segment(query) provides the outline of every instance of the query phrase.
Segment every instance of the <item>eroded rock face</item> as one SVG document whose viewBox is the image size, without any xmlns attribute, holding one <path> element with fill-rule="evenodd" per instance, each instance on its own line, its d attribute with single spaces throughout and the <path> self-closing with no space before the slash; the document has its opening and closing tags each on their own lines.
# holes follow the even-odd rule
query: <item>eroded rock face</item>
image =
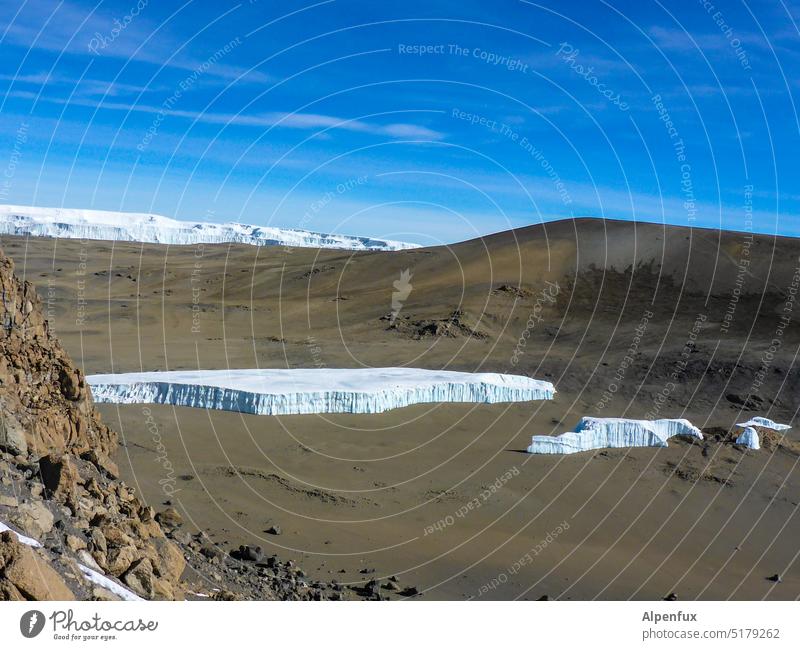
<svg viewBox="0 0 800 650">
<path fill-rule="evenodd" d="M 0 422 L 0 447 L 14 454 L 34 453 L 38 456 L 68 452 L 79 454 L 92 451 L 110 455 L 116 447 L 116 434 L 103 424 L 95 408 L 81 371 L 75 367 L 68 355 L 51 331 L 43 311 L 40 299 L 31 283 L 20 281 L 14 274 L 14 263 L 0 251 Z"/>
<path fill-rule="evenodd" d="M 0 252 L 0 457 L 3 480 L 15 482 L 15 493 L 26 495 L 18 501 L 0 504 L 0 519 L 45 545 L 37 550 L 19 544 L 11 533 L 4 535 L 0 550 L 0 598 L 63 599 L 74 596 L 48 560 L 48 551 L 69 550 L 74 560 L 97 569 L 127 585 L 144 598 L 181 598 L 180 578 L 186 564 L 182 553 L 165 535 L 151 508 L 142 503 L 118 477 L 118 470 L 111 457 L 117 446 L 117 435 L 102 422 L 82 373 L 76 368 L 46 322 L 39 297 L 30 282 L 21 282 L 14 274 L 13 263 Z M 38 567 L 43 583 L 29 576 Z"/>
</svg>

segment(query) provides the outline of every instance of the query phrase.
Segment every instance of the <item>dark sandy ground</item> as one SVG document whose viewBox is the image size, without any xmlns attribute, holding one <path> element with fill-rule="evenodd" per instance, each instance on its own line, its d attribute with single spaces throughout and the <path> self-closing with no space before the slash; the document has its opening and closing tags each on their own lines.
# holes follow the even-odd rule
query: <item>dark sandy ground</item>
<svg viewBox="0 0 800 650">
<path fill-rule="evenodd" d="M 2 238 L 21 275 L 38 286 L 57 334 L 86 373 L 180 368 L 409 366 L 522 373 L 553 381 L 559 392 L 554 402 L 501 405 L 422 405 L 378 415 L 262 417 L 166 406 L 100 406 L 105 418 L 125 442 L 118 459 L 128 480 L 155 506 L 169 499 L 187 518 L 224 547 L 253 542 L 299 562 L 310 575 L 355 582 L 393 574 L 431 598 L 564 599 L 692 598 L 796 598 L 800 596 L 798 431 L 755 453 L 731 445 L 730 425 L 756 414 L 793 422 L 800 392 L 798 315 L 790 299 L 798 281 L 800 241 L 617 222 L 580 220 L 523 229 L 449 247 L 393 253 L 359 253 L 236 246 L 175 247 L 66 240 Z M 666 449 L 610 450 L 564 457 L 532 456 L 522 453 L 532 434 L 559 433 L 573 427 L 580 416 L 687 417 L 708 432 L 706 445 L 676 440 Z M 389 326 L 393 291 L 401 304 L 395 326 Z M 408 268 L 411 288 L 399 279 Z"/>
</svg>

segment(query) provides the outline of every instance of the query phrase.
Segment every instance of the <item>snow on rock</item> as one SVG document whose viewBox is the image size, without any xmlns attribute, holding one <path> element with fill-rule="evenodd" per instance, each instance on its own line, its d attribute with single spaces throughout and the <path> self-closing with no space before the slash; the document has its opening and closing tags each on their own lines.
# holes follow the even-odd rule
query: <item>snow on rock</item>
<svg viewBox="0 0 800 650">
<path fill-rule="evenodd" d="M 770 429 L 777 431 L 781 431 L 791 429 L 790 425 L 777 423 L 770 419 L 756 415 L 746 422 L 737 424 L 736 426 L 743 427 L 750 427 L 757 426 Z"/>
<path fill-rule="evenodd" d="M 418 403 L 447 402 L 496 403 L 551 399 L 556 391 L 551 383 L 522 376 L 491 373 L 472 373 L 405 368 L 364 368 L 358 369 L 260 369 L 149 372 L 87 376 L 96 403 L 152 403 L 217 409 L 264 415 L 280 415 L 326 413 L 377 413 Z"/>
<path fill-rule="evenodd" d="M 18 539 L 20 543 L 36 548 L 41 547 L 41 543 L 34 539 L 24 535 L 12 529 L 0 520 L 0 533 L 7 531 L 12 532 Z"/>
<path fill-rule="evenodd" d="M 556 436 L 533 436 L 527 451 L 534 454 L 569 454 L 584 451 L 606 448 L 635 447 L 666 447 L 668 438 L 676 435 L 689 436 L 699 439 L 703 438 L 701 431 L 687 420 L 683 419 L 638 420 L 619 418 L 605 418 L 583 417 L 574 432 L 569 432 Z"/>
<path fill-rule="evenodd" d="M 93 583 L 106 589 L 120 598 L 127 601 L 142 601 L 143 599 L 130 590 L 99 572 L 92 569 L 78 562 L 77 565 L 86 579 Z M 39 548 L 43 545 L 38 541 L 19 533 L 0 521 L 0 533 L 7 530 L 12 532 L 22 544 L 35 548 Z"/>
<path fill-rule="evenodd" d="M 178 245 L 224 243 L 241 243 L 259 246 L 271 245 L 354 250 L 377 250 L 386 251 L 418 248 L 416 244 L 363 237 L 319 233 L 302 230 L 250 225 L 231 222 L 227 223 L 185 222 L 147 213 L 131 213 L 76 209 L 48 208 L 2 205 L 0 209 L 0 235 L 23 235 L 96 240 L 129 241 Z"/>
<path fill-rule="evenodd" d="M 760 449 L 760 444 L 758 432 L 753 428 L 748 425 L 735 441 L 735 444 L 744 446 L 748 448 L 756 450 Z"/>
<path fill-rule="evenodd" d="M 84 565 L 78 563 L 78 567 L 85 578 L 90 582 L 106 589 L 123 600 L 128 601 L 142 601 L 145 600 L 132 591 L 123 586 L 99 572 Z"/>
</svg>

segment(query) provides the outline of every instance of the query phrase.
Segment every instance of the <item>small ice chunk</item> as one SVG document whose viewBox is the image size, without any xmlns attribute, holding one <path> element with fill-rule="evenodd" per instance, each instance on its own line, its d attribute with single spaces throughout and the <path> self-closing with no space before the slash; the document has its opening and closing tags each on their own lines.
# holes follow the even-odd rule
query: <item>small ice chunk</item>
<svg viewBox="0 0 800 650">
<path fill-rule="evenodd" d="M 744 446 L 745 447 L 756 450 L 760 449 L 760 444 L 758 432 L 748 425 L 735 441 L 735 444 Z"/>
<path fill-rule="evenodd" d="M 777 431 L 781 431 L 790 429 L 792 425 L 781 424 L 767 418 L 759 416 L 755 416 L 746 422 L 737 424 L 736 426 L 743 427 L 750 427 L 757 426 L 770 429 Z"/>
</svg>

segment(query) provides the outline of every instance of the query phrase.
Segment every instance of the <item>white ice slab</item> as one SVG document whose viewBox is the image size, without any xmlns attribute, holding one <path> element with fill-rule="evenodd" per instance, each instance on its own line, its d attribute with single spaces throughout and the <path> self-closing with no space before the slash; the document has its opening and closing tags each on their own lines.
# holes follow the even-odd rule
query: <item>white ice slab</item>
<svg viewBox="0 0 800 650">
<path fill-rule="evenodd" d="M 777 423 L 770 419 L 756 415 L 746 422 L 737 424 L 736 426 L 743 427 L 750 427 L 757 426 L 774 430 L 779 431 L 787 430 L 791 428 L 791 425 Z"/>
<path fill-rule="evenodd" d="M 420 247 L 416 244 L 363 237 L 320 233 L 301 230 L 233 223 L 186 222 L 148 213 L 132 213 L 92 210 L 0 205 L 0 234 L 117 241 L 130 241 L 179 245 L 223 243 L 241 243 L 259 246 L 269 245 L 356 250 L 400 250 Z"/>
<path fill-rule="evenodd" d="M 569 432 L 556 436 L 533 436 L 527 451 L 534 454 L 568 454 L 606 448 L 639 447 L 666 447 L 668 438 L 677 435 L 689 436 L 699 439 L 703 438 L 701 431 L 687 420 L 683 419 L 638 420 L 621 418 L 605 418 L 583 417 L 574 432 Z"/>
<path fill-rule="evenodd" d="M 116 595 L 123 600 L 132 601 L 142 601 L 143 599 L 130 590 L 104 575 L 82 564 L 77 563 L 78 566 L 85 578 L 91 582 L 105 588 Z M 0 521 L 0 533 L 7 530 L 12 532 L 21 543 L 36 548 L 41 548 L 41 542 L 17 532 Z"/>
<path fill-rule="evenodd" d="M 552 399 L 555 389 L 551 383 L 522 376 L 491 373 L 472 373 L 406 368 L 373 368 L 369 369 L 263 369 L 153 372 L 87 376 L 95 401 L 102 403 L 151 403 L 217 409 L 264 415 L 280 415 L 326 413 L 376 413 L 420 403 L 447 402 L 497 403 Z"/>
<path fill-rule="evenodd" d="M 753 428 L 748 425 L 735 441 L 735 444 L 744 446 L 748 448 L 756 450 L 760 449 L 760 442 L 758 432 Z"/>
</svg>

